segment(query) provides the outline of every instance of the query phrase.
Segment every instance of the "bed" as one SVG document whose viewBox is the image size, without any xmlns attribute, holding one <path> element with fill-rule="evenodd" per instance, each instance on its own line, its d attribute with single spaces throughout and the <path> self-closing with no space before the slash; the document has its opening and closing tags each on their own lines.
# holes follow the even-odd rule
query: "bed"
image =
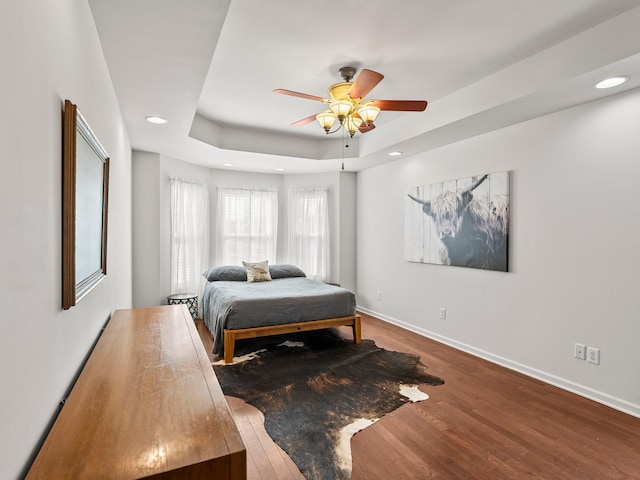
<svg viewBox="0 0 640 480">
<path fill-rule="evenodd" d="M 232 363 L 236 340 L 287 333 L 320 329 L 346 325 L 352 327 L 355 342 L 360 344 L 361 338 L 360 316 L 356 314 L 355 295 L 347 289 L 309 279 L 297 266 L 286 264 L 266 266 L 266 262 L 260 262 L 268 271 L 268 280 L 256 281 L 248 267 L 228 265 L 215 267 L 204 273 L 207 280 L 203 293 L 203 319 L 214 340 L 213 354 L 216 361 L 224 357 L 225 363 Z"/>
</svg>

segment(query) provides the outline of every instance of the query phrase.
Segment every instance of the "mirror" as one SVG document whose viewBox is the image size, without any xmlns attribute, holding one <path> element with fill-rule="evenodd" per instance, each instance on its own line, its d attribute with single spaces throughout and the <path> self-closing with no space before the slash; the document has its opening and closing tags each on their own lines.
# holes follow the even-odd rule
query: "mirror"
<svg viewBox="0 0 640 480">
<path fill-rule="evenodd" d="M 75 305 L 95 287 L 107 275 L 107 232 L 109 169 L 109 159 L 106 152 L 75 105 L 65 99 L 63 118 L 63 181 L 62 216 L 63 226 L 62 239 L 63 243 L 62 266 L 63 279 L 62 294 L 62 305 L 65 310 Z"/>
</svg>

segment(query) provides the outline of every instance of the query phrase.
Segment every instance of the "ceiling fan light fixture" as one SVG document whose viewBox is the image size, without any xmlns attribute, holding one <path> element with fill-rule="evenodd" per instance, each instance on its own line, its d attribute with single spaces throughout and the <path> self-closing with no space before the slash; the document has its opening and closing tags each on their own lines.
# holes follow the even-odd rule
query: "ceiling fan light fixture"
<svg viewBox="0 0 640 480">
<path fill-rule="evenodd" d="M 346 119 L 345 125 L 348 130 L 351 137 L 358 131 L 363 122 L 362 118 L 356 114 L 352 114 L 354 115 L 349 115 Z"/>
<path fill-rule="evenodd" d="M 325 131 L 328 134 L 331 128 L 336 120 L 336 116 L 331 110 L 327 110 L 316 115 L 316 119 L 320 125 Z"/>
<path fill-rule="evenodd" d="M 368 125 L 376 120 L 377 117 L 380 112 L 380 108 L 370 104 L 365 104 L 367 105 L 361 106 L 358 110 L 358 114 L 364 123 Z"/>
<path fill-rule="evenodd" d="M 353 106 L 353 104 L 347 100 L 342 100 L 338 101 L 330 103 L 330 109 L 333 113 L 340 121 L 342 123 L 344 119 L 350 112 Z"/>
</svg>

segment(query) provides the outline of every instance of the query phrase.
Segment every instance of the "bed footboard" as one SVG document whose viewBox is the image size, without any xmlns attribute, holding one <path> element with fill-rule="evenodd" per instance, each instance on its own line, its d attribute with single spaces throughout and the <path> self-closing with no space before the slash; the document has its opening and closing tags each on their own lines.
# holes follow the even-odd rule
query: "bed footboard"
<svg viewBox="0 0 640 480">
<path fill-rule="evenodd" d="M 353 331 L 354 343 L 361 343 L 361 319 L 360 315 L 354 315 L 352 316 L 342 317 L 270 326 L 257 327 L 231 330 L 227 329 L 224 330 L 224 360 L 227 364 L 232 363 L 235 349 L 235 341 L 241 339 L 254 338 L 280 334 L 323 329 L 339 326 L 351 326 Z"/>
</svg>

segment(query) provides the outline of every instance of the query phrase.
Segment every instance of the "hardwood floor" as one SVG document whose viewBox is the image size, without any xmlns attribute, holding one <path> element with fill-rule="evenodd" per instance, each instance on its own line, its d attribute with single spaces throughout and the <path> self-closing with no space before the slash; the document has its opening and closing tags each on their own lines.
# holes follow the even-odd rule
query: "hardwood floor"
<svg viewBox="0 0 640 480">
<path fill-rule="evenodd" d="M 362 313 L 362 337 L 372 339 L 382 348 L 419 354 L 429 373 L 445 379 L 445 385 L 421 388 L 430 396 L 429 400 L 403 406 L 352 438 L 353 480 L 392 479 L 508 479 L 581 480 L 640 479 L 640 419 L 631 416 L 462 352 Z M 247 447 L 248 480 L 283 480 L 304 478 L 290 459 L 267 435 L 262 425 L 262 413 L 241 401 L 227 396 L 232 411 Z M 206 348 L 211 351 L 212 339 L 200 320 L 197 325 Z M 343 329 L 344 335 L 350 338 L 350 329 Z"/>
</svg>

